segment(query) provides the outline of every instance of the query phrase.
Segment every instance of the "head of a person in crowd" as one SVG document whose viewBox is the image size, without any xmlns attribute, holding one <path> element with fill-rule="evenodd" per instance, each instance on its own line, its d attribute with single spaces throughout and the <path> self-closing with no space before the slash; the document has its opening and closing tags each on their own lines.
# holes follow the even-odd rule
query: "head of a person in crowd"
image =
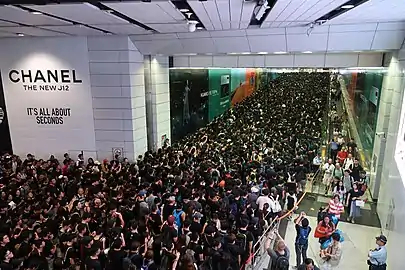
<svg viewBox="0 0 405 270">
<path fill-rule="evenodd" d="M 262 190 L 262 196 L 267 196 L 265 197 L 269 196 L 270 192 L 269 189 L 265 188 L 263 189 Z"/>
<path fill-rule="evenodd" d="M 358 185 L 355 183 L 354 182 L 352 186 L 353 190 L 357 191 L 358 189 Z"/>
<path fill-rule="evenodd" d="M 387 240 L 386 236 L 382 235 L 378 236 L 376 238 L 376 244 L 379 246 L 385 246 L 387 242 Z"/>
<path fill-rule="evenodd" d="M 344 170 L 344 176 L 347 177 L 350 175 L 350 170 Z"/>
<path fill-rule="evenodd" d="M 304 261 L 304 265 L 306 266 L 305 270 L 314 270 L 315 267 L 313 259 L 309 258 L 306 258 Z"/>
<path fill-rule="evenodd" d="M 336 233 L 333 233 L 331 237 L 333 242 L 335 243 L 340 242 L 341 236 L 340 238 L 340 234 Z"/>
<path fill-rule="evenodd" d="M 356 157 L 354 160 L 354 165 L 357 166 L 359 165 L 359 161 Z"/>
<path fill-rule="evenodd" d="M 360 171 L 360 176 L 361 178 L 365 178 L 367 176 L 367 172 L 365 170 L 361 170 L 363 171 Z"/>
<path fill-rule="evenodd" d="M 335 167 L 335 168 L 339 170 L 341 167 L 340 163 L 338 162 L 336 162 Z"/>
<path fill-rule="evenodd" d="M 329 226 L 331 222 L 331 221 L 330 217 L 326 215 L 323 219 L 322 223 L 324 227 L 325 226 Z"/>
<path fill-rule="evenodd" d="M 283 252 L 285 250 L 286 246 L 285 241 L 280 239 L 276 242 L 276 246 L 275 247 L 278 252 Z"/>
<path fill-rule="evenodd" d="M 352 154 L 349 153 L 347 157 L 350 161 L 352 158 Z"/>
<path fill-rule="evenodd" d="M 333 197 L 334 204 L 335 203 L 339 203 L 340 201 L 340 195 L 339 194 L 335 194 Z"/>
<path fill-rule="evenodd" d="M 330 165 L 333 164 L 333 160 L 332 159 L 328 159 L 328 162 Z"/>
<path fill-rule="evenodd" d="M 307 228 L 309 225 L 309 220 L 307 218 L 303 218 L 301 221 L 301 225 L 303 228 Z"/>
</svg>

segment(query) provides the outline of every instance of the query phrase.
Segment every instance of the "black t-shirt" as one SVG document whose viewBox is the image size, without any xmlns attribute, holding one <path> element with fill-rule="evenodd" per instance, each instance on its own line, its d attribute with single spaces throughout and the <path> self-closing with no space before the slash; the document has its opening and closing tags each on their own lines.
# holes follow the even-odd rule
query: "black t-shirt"
<svg viewBox="0 0 405 270">
<path fill-rule="evenodd" d="M 203 229 L 203 225 L 200 225 L 202 224 L 194 221 L 193 221 L 190 226 L 190 232 L 195 233 L 201 234 Z"/>
<path fill-rule="evenodd" d="M 115 250 L 111 249 L 108 253 L 108 269 L 114 270 L 123 268 L 123 260 L 126 256 L 125 252 L 122 250 Z"/>
<path fill-rule="evenodd" d="M 171 214 L 172 216 L 174 209 L 175 211 L 175 205 L 173 205 L 165 204 L 163 208 L 163 214 L 162 212 L 163 218 L 163 220 L 166 221 Z"/>
<path fill-rule="evenodd" d="M 64 257 L 65 261 L 64 259 L 64 265 L 67 267 L 71 265 L 70 260 L 71 259 L 77 260 L 75 259 L 77 259 L 77 254 L 73 247 L 68 247 L 65 252 Z"/>
<path fill-rule="evenodd" d="M 198 255 L 203 254 L 203 247 L 200 245 L 196 243 L 192 242 L 190 242 L 188 246 L 188 250 L 189 249 L 194 251 L 194 257 L 195 261 L 199 262 L 200 260 L 200 256 Z"/>
<path fill-rule="evenodd" d="M 150 226 L 151 231 L 155 234 L 159 234 L 161 229 L 162 221 L 161 216 L 157 214 L 153 213 L 151 213 L 149 217 L 149 221 L 148 223 Z"/>
<path fill-rule="evenodd" d="M 362 196 L 361 190 L 354 191 L 356 190 L 352 189 L 349 191 L 350 197 L 351 202 L 353 197 L 357 197 L 357 198 Z"/>
<path fill-rule="evenodd" d="M 88 270 L 102 270 L 101 264 L 99 260 L 94 259 L 90 258 L 89 257 L 86 261 L 86 266 Z"/>
</svg>

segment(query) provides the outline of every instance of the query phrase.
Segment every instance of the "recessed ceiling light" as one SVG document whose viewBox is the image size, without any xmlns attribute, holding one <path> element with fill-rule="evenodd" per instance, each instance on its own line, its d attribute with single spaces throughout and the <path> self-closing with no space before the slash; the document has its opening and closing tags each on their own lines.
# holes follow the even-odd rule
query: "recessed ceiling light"
<svg viewBox="0 0 405 270">
<path fill-rule="evenodd" d="M 245 55 L 250 54 L 250 52 L 243 52 L 240 54 Z"/>
<path fill-rule="evenodd" d="M 189 9 L 185 8 L 181 9 L 178 10 L 181 12 L 189 12 Z"/>
<path fill-rule="evenodd" d="M 29 13 L 32 13 L 30 14 L 37 15 L 41 15 L 44 13 L 37 11 L 33 11 Z"/>
<path fill-rule="evenodd" d="M 191 24 L 198 24 L 199 22 L 195 20 L 189 20 L 188 23 Z"/>
<path fill-rule="evenodd" d="M 311 51 L 304 51 L 301 53 L 306 54 L 311 54 L 313 52 Z"/>
<path fill-rule="evenodd" d="M 344 5 L 340 7 L 343 9 L 349 9 L 354 8 L 354 5 L 348 4 L 349 5 Z"/>
<path fill-rule="evenodd" d="M 285 54 L 288 52 L 282 51 L 276 51 L 278 52 L 274 52 L 274 54 Z"/>
<path fill-rule="evenodd" d="M 199 30 L 203 30 L 205 28 L 201 27 L 198 27 L 195 29 Z"/>
<path fill-rule="evenodd" d="M 259 52 L 256 54 L 263 54 L 261 55 L 265 54 L 268 54 L 268 52 Z"/>
<path fill-rule="evenodd" d="M 17 36 L 23 37 L 25 35 L 22 33 L 17 33 Z"/>
<path fill-rule="evenodd" d="M 226 54 L 233 55 L 239 54 L 241 53 L 230 52 L 232 53 L 228 53 Z"/>
</svg>

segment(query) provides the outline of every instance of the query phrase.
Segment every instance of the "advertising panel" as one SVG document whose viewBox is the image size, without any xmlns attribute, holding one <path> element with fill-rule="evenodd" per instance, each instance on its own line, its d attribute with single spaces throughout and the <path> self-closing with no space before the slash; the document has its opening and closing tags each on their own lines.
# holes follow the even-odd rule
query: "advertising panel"
<svg viewBox="0 0 405 270">
<path fill-rule="evenodd" d="M 90 85 L 87 42 L 87 38 L 70 38 L 62 39 L 46 38 L 36 39 L 5 39 L 0 42 L 0 66 L 2 77 L 2 82 L 6 104 L 11 137 L 14 153 L 24 155 L 29 152 L 40 157 L 47 158 L 51 153 L 60 156 L 69 151 L 76 151 L 95 152 L 95 144 L 94 121 L 92 105 L 92 98 Z"/>
</svg>

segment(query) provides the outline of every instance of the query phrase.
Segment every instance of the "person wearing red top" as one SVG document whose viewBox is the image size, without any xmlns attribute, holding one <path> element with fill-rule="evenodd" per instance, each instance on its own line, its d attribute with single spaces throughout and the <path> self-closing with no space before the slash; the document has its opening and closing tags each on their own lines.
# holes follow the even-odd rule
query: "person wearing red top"
<svg viewBox="0 0 405 270">
<path fill-rule="evenodd" d="M 345 148 L 343 147 L 341 151 L 338 152 L 337 157 L 338 162 L 339 162 L 342 166 L 344 162 L 348 155 L 348 154 Z"/>
<path fill-rule="evenodd" d="M 336 194 L 332 197 L 334 198 L 330 200 L 328 205 L 325 209 L 324 212 L 328 211 L 329 216 L 332 218 L 333 216 L 337 218 L 337 221 L 339 221 L 340 217 L 341 214 L 344 213 L 344 205 L 340 202 L 340 198 L 339 194 Z M 334 224 L 337 225 L 337 224 L 338 223 Z"/>
</svg>

